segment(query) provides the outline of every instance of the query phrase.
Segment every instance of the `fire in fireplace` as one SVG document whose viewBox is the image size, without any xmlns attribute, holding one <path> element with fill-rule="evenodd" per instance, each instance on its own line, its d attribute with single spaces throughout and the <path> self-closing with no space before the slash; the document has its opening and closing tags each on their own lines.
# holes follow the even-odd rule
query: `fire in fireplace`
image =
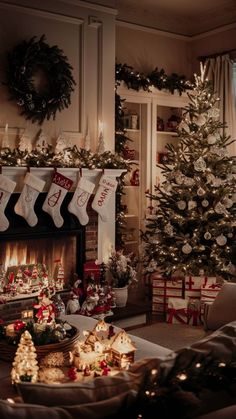
<svg viewBox="0 0 236 419">
<path fill-rule="evenodd" d="M 68 201 L 72 198 L 68 196 L 61 209 L 65 222 L 63 226 L 59 229 L 55 227 L 50 217 L 42 209 L 41 201 L 45 198 L 40 196 L 36 211 L 39 220 L 37 226 L 33 227 L 29 227 L 24 219 L 11 212 L 18 194 L 13 194 L 6 216 L 15 221 L 10 223 L 10 228 L 4 232 L 0 233 L 0 259 L 1 271 L 5 273 L 1 289 L 14 282 L 15 288 L 22 292 L 37 291 L 39 287 L 43 285 L 47 286 L 53 283 L 51 280 L 56 279 L 56 289 L 59 290 L 66 287 L 74 281 L 74 274 L 82 276 L 85 253 L 85 240 L 84 227 L 79 222 L 75 216 L 67 211 Z"/>
</svg>

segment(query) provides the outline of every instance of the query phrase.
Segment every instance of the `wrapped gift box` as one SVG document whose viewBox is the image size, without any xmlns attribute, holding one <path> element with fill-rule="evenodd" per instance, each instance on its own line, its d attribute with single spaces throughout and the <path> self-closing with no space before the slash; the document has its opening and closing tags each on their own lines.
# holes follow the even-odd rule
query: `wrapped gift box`
<svg viewBox="0 0 236 419">
<path fill-rule="evenodd" d="M 201 288 L 201 295 L 200 299 L 201 303 L 201 314 L 203 314 L 204 310 L 204 304 L 207 302 L 213 302 L 215 299 L 222 285 L 217 283 L 216 282 L 216 277 L 204 277 L 202 281 Z"/>
<path fill-rule="evenodd" d="M 188 320 L 188 302 L 186 299 L 180 298 L 171 298 L 171 296 L 168 300 L 167 319 L 167 323 L 178 324 L 187 324 Z"/>
<path fill-rule="evenodd" d="M 187 323 L 190 325 L 197 326 L 201 324 L 202 324 L 201 317 L 200 303 L 200 299 L 195 299 L 190 298 L 188 302 L 187 313 Z"/>
<path fill-rule="evenodd" d="M 195 299 L 199 299 L 200 301 L 201 291 L 201 285 L 203 277 L 201 276 L 186 276 L 185 279 L 185 298 Z"/>
<path fill-rule="evenodd" d="M 167 312 L 168 298 L 181 298 L 183 295 L 183 289 L 182 278 L 178 277 L 173 277 L 168 280 L 157 274 L 153 274 L 152 279 L 152 308 L 153 312 L 164 314 Z"/>
<path fill-rule="evenodd" d="M 84 264 L 84 276 L 85 280 L 92 275 L 93 275 L 95 280 L 99 280 L 101 275 L 100 266 L 101 265 L 94 263 L 96 262 L 87 262 L 85 263 Z"/>
</svg>

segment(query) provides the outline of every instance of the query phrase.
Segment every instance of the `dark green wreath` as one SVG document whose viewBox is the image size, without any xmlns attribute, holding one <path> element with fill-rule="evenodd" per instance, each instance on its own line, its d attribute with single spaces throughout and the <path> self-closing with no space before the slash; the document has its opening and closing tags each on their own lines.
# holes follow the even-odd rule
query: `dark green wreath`
<svg viewBox="0 0 236 419">
<path fill-rule="evenodd" d="M 7 85 L 11 94 L 10 100 L 16 100 L 17 104 L 21 109 L 21 115 L 24 115 L 26 119 L 29 119 L 40 124 L 46 119 L 55 118 L 57 111 L 61 111 L 69 106 L 71 102 L 70 97 L 74 89 L 75 82 L 72 75 L 72 68 L 62 50 L 55 45 L 50 47 L 45 41 L 44 34 L 38 41 L 35 36 L 28 41 L 24 41 L 19 44 L 8 54 L 7 79 L 5 84 Z M 42 71 L 46 82 L 44 87 L 38 89 L 33 79 L 38 71 Z"/>
</svg>

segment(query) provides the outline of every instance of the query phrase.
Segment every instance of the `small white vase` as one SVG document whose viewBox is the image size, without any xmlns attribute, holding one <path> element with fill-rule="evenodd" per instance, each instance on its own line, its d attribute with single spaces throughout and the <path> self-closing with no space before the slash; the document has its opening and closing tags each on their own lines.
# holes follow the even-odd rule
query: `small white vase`
<svg viewBox="0 0 236 419">
<path fill-rule="evenodd" d="M 113 288 L 114 293 L 115 297 L 116 308 L 117 307 L 125 307 L 127 303 L 128 295 L 128 286 L 124 286 L 126 287 L 117 288 Z"/>
</svg>

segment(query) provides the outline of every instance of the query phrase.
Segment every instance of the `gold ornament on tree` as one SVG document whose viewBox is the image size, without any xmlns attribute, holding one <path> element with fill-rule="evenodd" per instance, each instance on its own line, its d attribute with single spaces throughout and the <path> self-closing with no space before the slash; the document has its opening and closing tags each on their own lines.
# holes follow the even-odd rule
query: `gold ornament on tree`
<svg viewBox="0 0 236 419">
<path fill-rule="evenodd" d="M 15 356 L 13 363 L 13 367 L 11 373 L 11 377 L 12 383 L 27 382 L 35 383 L 38 379 L 38 372 L 39 368 L 38 366 L 36 350 L 30 334 L 27 330 L 21 336 L 20 340 Z"/>
</svg>

